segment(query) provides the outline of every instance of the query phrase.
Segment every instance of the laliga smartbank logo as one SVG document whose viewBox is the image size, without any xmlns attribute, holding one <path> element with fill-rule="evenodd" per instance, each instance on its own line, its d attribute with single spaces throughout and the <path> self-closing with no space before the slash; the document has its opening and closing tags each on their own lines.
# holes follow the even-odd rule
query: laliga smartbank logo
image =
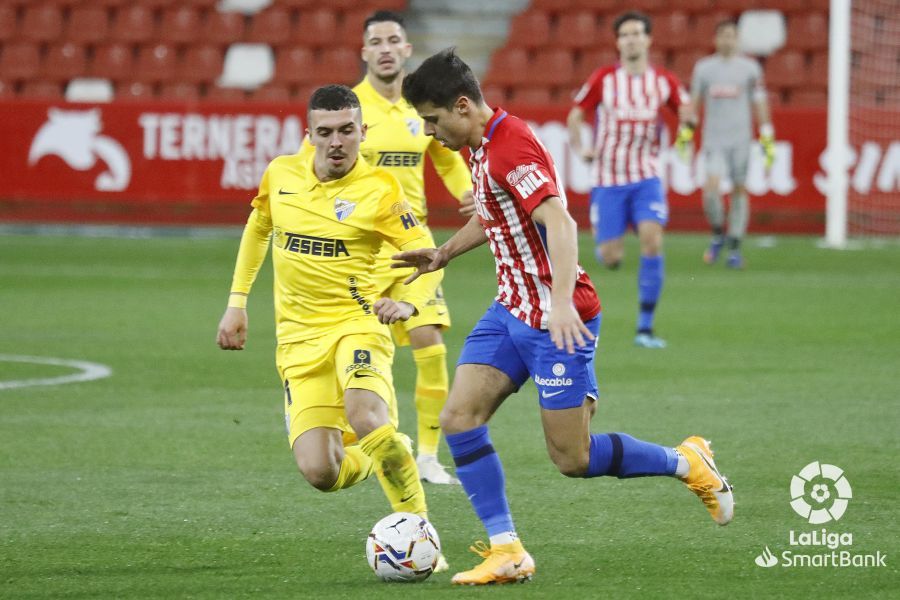
<svg viewBox="0 0 900 600">
<path fill-rule="evenodd" d="M 810 531 L 789 530 L 788 543 L 791 549 L 774 552 L 767 545 L 762 553 L 755 558 L 755 565 L 769 569 L 776 566 L 787 567 L 886 567 L 886 555 L 877 550 L 875 554 L 850 551 L 854 543 L 853 533 L 832 531 L 823 527 Z M 790 480 L 790 507 L 809 524 L 820 525 L 841 519 L 853 496 L 851 486 L 842 469 L 834 465 L 815 462 L 807 465 Z"/>
</svg>

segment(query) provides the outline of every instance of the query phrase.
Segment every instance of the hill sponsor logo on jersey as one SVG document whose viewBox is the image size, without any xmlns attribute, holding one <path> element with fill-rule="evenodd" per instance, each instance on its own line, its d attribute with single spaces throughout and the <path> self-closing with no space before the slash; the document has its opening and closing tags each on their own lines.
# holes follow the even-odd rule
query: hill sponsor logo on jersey
<svg viewBox="0 0 900 600">
<path fill-rule="evenodd" d="M 276 227 L 273 236 L 273 244 L 277 247 L 289 252 L 305 255 L 316 256 L 326 258 L 332 258 L 350 255 L 343 240 L 304 235 L 286 231 Z"/>
<path fill-rule="evenodd" d="M 376 165 L 383 167 L 414 167 L 418 166 L 422 158 L 422 153 L 418 152 L 402 151 L 379 151 Z"/>
<path fill-rule="evenodd" d="M 536 163 L 531 163 L 527 165 L 519 165 L 513 170 L 507 173 L 506 179 L 510 186 L 514 187 L 524 199 L 528 197 L 544 184 L 550 182 L 549 178 L 544 173 Z"/>
<path fill-rule="evenodd" d="M 132 171 L 131 162 L 127 153 L 121 144 L 113 138 L 101 134 L 102 129 L 101 110 L 97 108 L 83 111 L 49 108 L 47 114 L 47 121 L 39 128 L 32 141 L 29 152 L 28 161 L 29 166 L 35 165 L 42 158 L 49 155 L 60 157 L 69 167 L 78 171 L 87 171 L 93 168 L 99 160 L 106 164 L 107 170 L 99 174 L 94 181 L 94 188 L 99 191 L 112 192 L 125 190 L 130 182 Z"/>
</svg>

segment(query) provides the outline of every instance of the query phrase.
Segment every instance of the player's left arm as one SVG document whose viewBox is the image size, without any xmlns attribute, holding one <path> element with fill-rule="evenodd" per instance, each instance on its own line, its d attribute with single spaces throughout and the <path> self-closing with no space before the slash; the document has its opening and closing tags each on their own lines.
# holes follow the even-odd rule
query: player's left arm
<svg viewBox="0 0 900 600">
<path fill-rule="evenodd" d="M 574 346 L 584 347 L 587 340 L 593 340 L 594 336 L 583 322 L 573 303 L 573 297 L 578 270 L 577 225 L 557 196 L 551 196 L 544 199 L 531 213 L 532 219 L 545 227 L 552 274 L 551 309 L 548 322 L 548 327 L 551 338 L 559 349 L 564 349 L 570 354 L 574 353 Z"/>
<path fill-rule="evenodd" d="M 449 191 L 460 203 L 460 213 L 467 217 L 474 213 L 474 201 L 472 195 L 472 186 L 471 175 L 462 156 L 458 153 L 447 148 L 433 138 L 426 149 L 432 160 L 436 171 Z"/>
<path fill-rule="evenodd" d="M 766 167 L 770 168 L 774 162 L 775 154 L 775 134 L 771 119 L 767 98 L 767 94 L 764 82 L 762 70 L 757 66 L 752 87 L 752 100 L 759 133 L 759 141 L 764 153 Z"/>
</svg>

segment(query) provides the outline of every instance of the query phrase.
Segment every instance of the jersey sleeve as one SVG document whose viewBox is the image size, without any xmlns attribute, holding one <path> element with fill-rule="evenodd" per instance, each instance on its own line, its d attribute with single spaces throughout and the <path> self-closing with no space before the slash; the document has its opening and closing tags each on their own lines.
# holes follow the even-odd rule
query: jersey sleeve
<svg viewBox="0 0 900 600">
<path fill-rule="evenodd" d="M 267 168 L 262 177 L 259 187 L 257 195 L 252 199 L 251 204 L 256 210 L 266 218 L 270 218 L 271 213 L 269 203 L 269 168 Z"/>
<path fill-rule="evenodd" d="M 432 140 L 427 147 L 427 151 L 433 162 L 436 171 L 449 191 L 455 198 L 460 199 L 465 192 L 472 190 L 471 176 L 465 162 L 460 154 L 445 147 L 436 140 Z"/>
<path fill-rule="evenodd" d="M 255 208 L 251 213 L 243 232 L 234 270 L 228 305 L 230 307 L 245 308 L 251 288 L 266 256 L 272 229 L 272 223 L 269 217 L 261 213 L 259 208 Z"/>
<path fill-rule="evenodd" d="M 385 173 L 381 176 L 388 178 L 389 191 L 381 197 L 375 218 L 374 229 L 379 236 L 396 248 L 400 248 L 407 243 L 425 236 L 425 232 L 414 215 L 399 182 L 391 175 Z"/>
<path fill-rule="evenodd" d="M 669 87 L 669 96 L 666 101 L 666 105 L 676 114 L 678 114 L 678 110 L 681 106 L 689 103 L 690 98 L 686 90 L 675 74 L 666 71 L 663 75 L 667 82 Z"/>
<path fill-rule="evenodd" d="M 550 162 L 549 155 L 540 143 L 530 131 L 510 135 L 499 152 L 495 149 L 491 155 L 490 170 L 491 177 L 516 198 L 529 215 L 545 199 L 551 196 L 561 196 L 553 176 L 554 170 Z"/>
<path fill-rule="evenodd" d="M 602 101 L 602 78 L 607 69 L 601 68 L 594 71 L 578 91 L 574 99 L 574 105 L 586 113 L 592 113 Z"/>
</svg>

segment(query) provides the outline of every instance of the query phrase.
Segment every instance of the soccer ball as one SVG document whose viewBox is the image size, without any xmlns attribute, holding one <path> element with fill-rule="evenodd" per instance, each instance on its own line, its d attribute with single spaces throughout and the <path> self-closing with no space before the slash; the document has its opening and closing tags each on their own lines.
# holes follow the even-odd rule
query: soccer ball
<svg viewBox="0 0 900 600">
<path fill-rule="evenodd" d="M 368 536 L 366 544 L 367 562 L 381 580 L 395 582 L 419 582 L 429 577 L 433 571 L 440 555 L 440 541 L 437 533 L 433 527 L 426 519 L 411 513 L 398 512 L 385 517 L 375 524 Z"/>
</svg>

